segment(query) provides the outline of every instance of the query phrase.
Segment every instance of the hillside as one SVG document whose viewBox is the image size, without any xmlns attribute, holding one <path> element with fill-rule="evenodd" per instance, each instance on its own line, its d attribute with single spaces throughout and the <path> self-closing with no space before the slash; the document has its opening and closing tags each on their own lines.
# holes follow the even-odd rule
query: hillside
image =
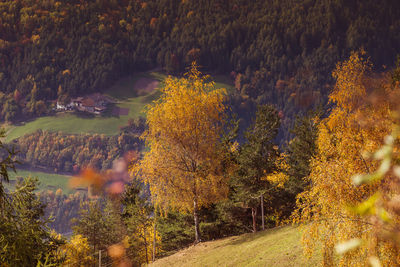
<svg viewBox="0 0 400 267">
<path fill-rule="evenodd" d="M 203 243 L 180 251 L 170 256 L 158 260 L 149 266 L 153 267 L 162 266 L 258 266 L 277 266 L 281 267 L 288 266 L 313 266 L 317 265 L 320 259 L 321 255 L 316 255 L 309 259 L 303 256 L 301 242 L 301 232 L 298 227 L 287 226 L 280 228 L 280 227 L 252 234 L 246 234 Z"/>
<path fill-rule="evenodd" d="M 170 74 L 181 75 L 194 59 L 203 67 L 204 72 L 227 75 L 235 79 L 235 99 L 232 110 L 243 117 L 251 112 L 254 104 L 273 103 L 284 115 L 281 138 L 288 138 L 288 130 L 295 115 L 325 103 L 333 82 L 331 73 L 337 62 L 348 57 L 351 52 L 364 48 L 379 69 L 393 66 L 399 50 L 399 1 L 393 0 L 377 1 L 345 1 L 341 0 L 295 1 L 260 0 L 249 2 L 244 0 L 228 1 L 190 0 L 106 1 L 8 1 L 0 3 L 2 18 L 0 25 L 0 121 L 21 122 L 49 114 L 48 100 L 64 99 L 107 90 L 115 81 L 134 72 L 162 69 Z M 48 121 L 43 120 L 27 127 L 47 127 Z M 106 134 L 112 134 L 115 130 L 105 130 L 99 125 L 93 125 Z M 103 122 L 116 127 L 116 120 Z M 69 125 L 75 122 L 72 118 L 66 118 Z M 75 123 L 86 123 L 81 120 Z"/>
</svg>

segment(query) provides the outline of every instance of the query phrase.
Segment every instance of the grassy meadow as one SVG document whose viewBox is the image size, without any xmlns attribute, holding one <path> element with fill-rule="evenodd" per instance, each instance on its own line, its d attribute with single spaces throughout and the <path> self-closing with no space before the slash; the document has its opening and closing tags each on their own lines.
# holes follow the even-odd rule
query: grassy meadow
<svg viewBox="0 0 400 267">
<path fill-rule="evenodd" d="M 38 178 L 40 183 L 39 186 L 38 191 L 49 190 L 55 191 L 59 188 L 61 188 L 64 194 L 68 194 L 76 192 L 76 191 L 68 186 L 70 176 L 61 175 L 37 171 L 24 170 L 22 169 L 17 169 L 17 172 L 9 171 L 10 183 L 4 183 L 5 187 L 9 189 L 13 189 L 16 183 L 17 177 L 23 177 L 23 178 L 27 177 Z"/>
<path fill-rule="evenodd" d="M 274 266 L 285 267 L 318 266 L 321 260 L 321 253 L 318 253 L 308 260 L 303 254 L 303 249 L 301 243 L 301 231 L 299 227 L 285 226 L 259 232 L 255 234 L 251 233 L 202 243 L 180 251 L 170 256 L 157 260 L 148 266 L 154 267 L 171 266 L 188 266 L 193 267 L 197 266 L 201 267 L 210 266 Z"/>
</svg>

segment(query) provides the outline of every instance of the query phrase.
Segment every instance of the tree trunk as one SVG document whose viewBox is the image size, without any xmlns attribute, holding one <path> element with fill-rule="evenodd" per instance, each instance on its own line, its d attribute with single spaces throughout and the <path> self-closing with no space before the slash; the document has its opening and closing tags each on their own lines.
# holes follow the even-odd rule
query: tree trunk
<svg viewBox="0 0 400 267">
<path fill-rule="evenodd" d="M 195 229 L 195 242 L 196 244 L 200 242 L 201 242 L 199 226 L 198 209 L 197 197 L 195 197 L 194 200 L 194 208 L 193 213 L 194 217 Z"/>
<path fill-rule="evenodd" d="M 261 196 L 261 209 L 262 225 L 262 230 L 265 230 L 264 217 L 264 199 L 262 194 Z"/>
<path fill-rule="evenodd" d="M 255 233 L 257 231 L 256 226 L 256 219 L 257 209 L 255 208 L 251 208 L 252 210 L 253 227 L 253 233 Z"/>
<path fill-rule="evenodd" d="M 154 226 L 153 241 L 153 246 L 152 261 L 153 262 L 155 261 L 156 253 L 156 221 L 154 221 Z M 154 217 L 155 219 L 154 220 L 157 218 L 155 217 Z M 154 216 L 156 216 L 155 214 Z"/>
<path fill-rule="evenodd" d="M 146 233 L 145 228 L 143 228 L 143 234 L 144 242 L 146 258 L 146 264 L 149 264 L 148 255 L 148 248 L 147 244 Z"/>
</svg>

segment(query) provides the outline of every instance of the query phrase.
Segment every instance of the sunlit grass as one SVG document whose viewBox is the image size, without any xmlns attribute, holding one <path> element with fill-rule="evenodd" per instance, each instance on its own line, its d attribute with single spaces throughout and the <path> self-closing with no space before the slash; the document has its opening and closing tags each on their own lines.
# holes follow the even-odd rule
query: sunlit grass
<svg viewBox="0 0 400 267">
<path fill-rule="evenodd" d="M 318 266 L 322 255 L 318 253 L 308 260 L 303 254 L 303 250 L 301 244 L 301 232 L 299 228 L 289 226 L 281 228 L 277 228 L 261 232 L 222 239 L 215 241 L 201 243 L 179 252 L 166 258 L 160 259 L 149 266 L 252 266 L 277 266 L 281 267 L 298 266 Z"/>
<path fill-rule="evenodd" d="M 5 187 L 10 190 L 14 189 L 16 183 L 17 177 L 25 178 L 30 177 L 34 178 L 38 178 L 40 183 L 38 189 L 38 191 L 50 190 L 55 191 L 59 188 L 61 188 L 64 194 L 68 194 L 76 192 L 74 189 L 70 188 L 68 184 L 70 177 L 68 176 L 37 171 L 31 171 L 27 170 L 17 169 L 17 174 L 10 170 L 9 173 L 10 183 L 4 183 Z"/>
</svg>

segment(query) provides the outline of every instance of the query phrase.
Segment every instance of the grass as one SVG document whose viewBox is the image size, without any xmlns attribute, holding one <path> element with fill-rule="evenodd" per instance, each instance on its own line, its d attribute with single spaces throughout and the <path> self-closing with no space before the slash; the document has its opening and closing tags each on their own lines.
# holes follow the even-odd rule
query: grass
<svg viewBox="0 0 400 267">
<path fill-rule="evenodd" d="M 114 98 L 121 101 L 125 101 L 128 100 L 128 102 L 134 100 L 138 97 L 137 93 L 134 89 L 134 84 L 141 78 L 146 78 L 156 80 L 162 84 L 163 80 L 168 76 L 164 74 L 157 72 L 144 72 L 146 73 L 141 73 L 134 75 L 128 76 L 117 81 L 113 86 L 108 89 L 105 93 Z"/>
<path fill-rule="evenodd" d="M 310 260 L 303 256 L 301 242 L 300 244 L 301 232 L 297 227 L 288 226 L 284 227 L 276 228 L 253 234 L 248 234 L 207 242 L 201 243 L 183 250 L 171 256 L 160 259 L 149 265 L 150 267 L 165 266 L 188 266 L 192 267 L 199 266 L 275 266 L 283 267 L 296 266 L 318 266 L 321 259 L 321 253 L 317 253 Z"/>
<path fill-rule="evenodd" d="M 218 75 L 210 77 L 215 81 L 215 83 L 216 88 L 224 88 L 226 89 L 228 93 L 233 93 L 235 89 L 232 81 L 229 76 L 223 75 Z"/>
<path fill-rule="evenodd" d="M 76 193 L 76 191 L 68 186 L 69 178 L 71 177 L 65 175 L 53 174 L 37 171 L 33 171 L 27 170 L 17 169 L 17 173 L 12 172 L 14 171 L 9 171 L 10 183 L 4 183 L 7 189 L 11 190 L 14 189 L 16 183 L 17 177 L 23 177 L 23 178 L 27 177 L 38 178 L 40 183 L 39 186 L 38 191 L 49 190 L 55 191 L 59 188 L 61 188 L 64 194 Z"/>
<path fill-rule="evenodd" d="M 156 80 L 160 82 L 159 87 L 163 86 L 163 80 L 167 77 L 165 74 L 157 72 L 146 72 L 128 76 L 119 80 L 104 93 L 116 99 L 118 102 L 117 106 L 123 108 L 129 108 L 129 114 L 126 116 L 94 116 L 84 117 L 71 113 L 59 113 L 54 116 L 41 117 L 18 126 L 8 126 L 7 132 L 6 143 L 26 134 L 32 133 L 40 129 L 50 131 L 60 131 L 69 134 L 79 134 L 83 133 L 96 134 L 115 135 L 119 133 L 120 126 L 127 125 L 129 118 L 134 118 L 140 116 L 144 116 L 143 107 L 159 97 L 161 91 L 157 90 L 145 95 L 138 95 L 134 87 L 135 82 L 142 78 L 146 78 Z M 219 75 L 214 77 L 217 88 L 226 88 L 229 92 L 233 90 L 233 86 L 228 77 Z"/>
</svg>

